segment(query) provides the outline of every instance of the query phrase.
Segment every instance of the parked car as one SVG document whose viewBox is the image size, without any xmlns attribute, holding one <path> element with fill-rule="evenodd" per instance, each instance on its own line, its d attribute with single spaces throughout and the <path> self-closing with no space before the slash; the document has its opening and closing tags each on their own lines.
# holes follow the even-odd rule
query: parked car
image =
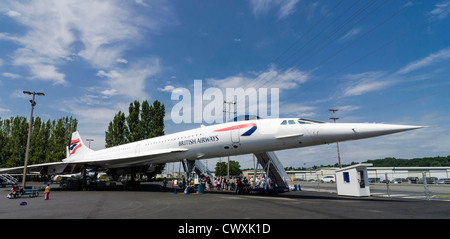
<svg viewBox="0 0 450 239">
<path fill-rule="evenodd" d="M 388 179 L 385 179 L 380 182 L 382 183 L 386 183 L 386 184 L 390 182 Z"/>
<path fill-rule="evenodd" d="M 409 181 L 405 178 L 396 178 L 390 182 L 396 184 L 401 183 L 407 182 Z"/>
<path fill-rule="evenodd" d="M 436 177 L 426 177 L 426 183 L 429 184 L 436 184 L 438 180 L 438 178 Z M 421 178 L 419 181 L 420 184 L 423 184 L 424 182 L 424 178 Z"/>
<path fill-rule="evenodd" d="M 442 178 L 437 180 L 437 184 L 450 184 L 450 178 Z"/>
<path fill-rule="evenodd" d="M 381 183 L 381 179 L 379 178 L 368 178 L 368 182 L 371 183 Z"/>
<path fill-rule="evenodd" d="M 321 182 L 324 183 L 324 182 L 328 183 L 332 183 L 336 182 L 335 176 L 333 175 L 330 175 L 326 176 L 322 178 L 321 177 Z"/>
<path fill-rule="evenodd" d="M 419 182 L 419 178 L 417 177 L 407 177 L 406 179 L 412 184 L 417 184 Z"/>
</svg>

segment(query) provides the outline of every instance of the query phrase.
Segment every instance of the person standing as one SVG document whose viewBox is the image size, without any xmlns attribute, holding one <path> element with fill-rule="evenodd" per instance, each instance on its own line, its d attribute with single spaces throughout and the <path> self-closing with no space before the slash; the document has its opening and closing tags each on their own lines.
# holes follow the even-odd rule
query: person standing
<svg viewBox="0 0 450 239">
<path fill-rule="evenodd" d="M 167 187 L 167 179 L 168 178 L 164 177 L 163 182 L 163 190 L 166 191 Z"/>
<path fill-rule="evenodd" d="M 50 187 L 48 183 L 47 186 L 45 188 L 45 200 L 49 200 Z"/>
</svg>

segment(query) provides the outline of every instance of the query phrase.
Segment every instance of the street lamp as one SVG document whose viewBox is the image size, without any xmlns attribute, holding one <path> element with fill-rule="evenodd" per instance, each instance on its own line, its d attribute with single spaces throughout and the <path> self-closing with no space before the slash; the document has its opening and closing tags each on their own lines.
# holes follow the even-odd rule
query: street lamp
<svg viewBox="0 0 450 239">
<path fill-rule="evenodd" d="M 334 121 L 335 124 L 336 122 L 336 120 L 340 119 L 337 117 L 335 117 L 335 112 L 336 112 L 340 109 L 329 109 L 329 111 L 333 112 L 333 117 L 328 118 L 331 119 L 335 120 Z M 339 168 L 341 168 L 341 161 L 340 157 L 339 146 L 338 142 L 336 142 L 337 147 L 337 151 L 338 157 Z"/>
<path fill-rule="evenodd" d="M 37 92 L 23 91 L 23 93 L 29 95 L 33 95 L 33 97 L 31 101 L 30 99 L 31 107 L 31 111 L 29 125 L 27 141 L 25 159 L 24 166 L 22 183 L 22 187 L 25 188 L 26 177 L 28 160 L 30 143 L 31 138 L 31 134 L 33 121 L 33 114 L 34 106 L 36 105 L 35 96 L 36 95 L 41 96 L 45 96 L 45 94 L 40 92 Z"/>
<path fill-rule="evenodd" d="M 93 139 L 87 139 L 85 140 L 89 142 L 89 147 L 88 145 L 89 149 L 91 146 L 91 142 L 95 140 Z"/>
</svg>

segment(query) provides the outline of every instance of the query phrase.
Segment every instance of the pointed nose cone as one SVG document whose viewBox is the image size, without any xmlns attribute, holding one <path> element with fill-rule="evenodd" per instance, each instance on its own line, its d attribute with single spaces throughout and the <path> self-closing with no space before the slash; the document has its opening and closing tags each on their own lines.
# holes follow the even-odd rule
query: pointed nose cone
<svg viewBox="0 0 450 239">
<path fill-rule="evenodd" d="M 418 129 L 425 127 L 423 126 L 397 125 L 389 124 L 361 123 L 326 123 L 324 124 L 316 124 L 311 126 L 309 130 L 315 141 L 315 143 L 329 143 L 346 141 L 351 140 L 356 140 L 380 136 Z"/>
<path fill-rule="evenodd" d="M 416 126 L 404 125 L 382 124 L 359 124 L 352 128 L 353 132 L 361 138 L 373 137 L 390 134 L 402 132 L 417 129 L 423 128 L 426 126 Z"/>
</svg>

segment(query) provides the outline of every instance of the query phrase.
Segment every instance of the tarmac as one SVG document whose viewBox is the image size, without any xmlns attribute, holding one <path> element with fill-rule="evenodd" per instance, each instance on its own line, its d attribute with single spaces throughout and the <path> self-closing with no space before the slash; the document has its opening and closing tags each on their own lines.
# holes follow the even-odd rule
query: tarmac
<svg viewBox="0 0 450 239">
<path fill-rule="evenodd" d="M 172 188 L 164 190 L 159 183 L 146 183 L 136 190 L 127 191 L 120 189 L 105 191 L 71 191 L 61 190 L 56 186 L 52 186 L 49 200 L 44 200 L 44 191 L 38 197 L 28 198 L 6 199 L 9 188 L 0 188 L 0 219 L 7 219 L 450 219 L 450 202 L 439 200 L 421 200 L 405 198 L 369 197 L 352 197 L 340 196 L 328 191 L 321 191 L 307 190 L 287 192 L 274 195 L 267 195 L 260 193 L 256 193 L 248 195 L 237 195 L 231 191 L 206 191 L 202 194 L 192 193 L 187 195 L 181 191 L 175 194 Z M 23 201 L 27 205 L 20 205 Z"/>
</svg>

